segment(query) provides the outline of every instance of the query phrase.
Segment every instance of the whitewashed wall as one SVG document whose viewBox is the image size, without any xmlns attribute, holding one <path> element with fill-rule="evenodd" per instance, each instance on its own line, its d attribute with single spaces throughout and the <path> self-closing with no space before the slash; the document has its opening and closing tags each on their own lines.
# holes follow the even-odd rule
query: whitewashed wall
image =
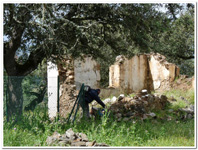
<svg viewBox="0 0 198 150">
<path fill-rule="evenodd" d="M 138 56 L 135 56 L 130 59 L 131 60 L 125 59 L 122 63 L 116 62 L 114 65 L 110 66 L 109 79 L 109 85 L 110 87 L 121 88 L 126 90 L 126 92 L 138 91 L 146 87 L 145 83 L 146 85 L 147 71 L 147 59 L 146 55 L 142 55 Z"/>
<path fill-rule="evenodd" d="M 150 58 L 149 64 L 150 68 L 150 71 L 152 76 L 154 88 L 155 90 L 160 88 L 161 84 L 164 82 L 170 82 L 174 81 L 174 80 L 179 74 L 179 68 L 174 64 L 166 62 L 164 63 L 160 63 L 160 60 L 158 60 L 154 57 L 156 56 L 151 55 Z"/>
<path fill-rule="evenodd" d="M 150 69 L 152 75 L 153 81 L 154 89 L 156 89 L 160 88 L 161 82 L 164 80 L 169 80 L 169 76 L 170 74 L 169 70 L 164 66 L 166 65 L 162 65 L 158 60 L 153 57 L 155 56 L 151 56 L 149 63 Z"/>
<path fill-rule="evenodd" d="M 53 62 L 48 62 L 47 74 L 48 78 L 48 112 L 49 116 L 51 119 L 55 117 L 56 117 L 57 111 L 57 100 L 58 94 L 57 96 L 58 82 L 57 83 L 58 72 L 57 65 L 52 63 Z"/>
<path fill-rule="evenodd" d="M 83 83 L 92 87 L 93 88 L 98 88 L 101 76 L 100 78 L 100 69 L 98 63 L 90 57 L 85 57 L 83 61 L 79 59 L 76 59 L 74 62 L 74 78 L 77 90 L 78 89 L 79 89 L 81 84 Z"/>
</svg>

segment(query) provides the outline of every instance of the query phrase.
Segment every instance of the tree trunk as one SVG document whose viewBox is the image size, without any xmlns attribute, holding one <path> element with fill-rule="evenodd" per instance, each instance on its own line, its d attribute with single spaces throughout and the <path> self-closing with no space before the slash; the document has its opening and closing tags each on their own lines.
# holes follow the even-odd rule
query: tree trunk
<svg viewBox="0 0 198 150">
<path fill-rule="evenodd" d="M 4 35 L 9 37 L 11 37 L 4 41 L 4 65 L 6 72 L 8 76 L 8 86 L 7 90 L 8 94 L 8 99 L 6 103 L 7 105 L 7 119 L 8 121 L 15 118 L 16 122 L 22 114 L 23 104 L 22 79 L 27 75 L 34 71 L 46 56 L 46 52 L 40 44 L 38 47 L 31 51 L 27 61 L 22 64 L 15 60 L 18 60 L 17 50 L 22 49 L 23 52 L 23 45 L 28 43 L 22 39 L 31 38 L 33 40 L 40 41 L 40 36 L 43 40 L 43 33 L 40 32 L 40 26 L 34 25 L 30 22 L 32 18 L 34 18 L 35 14 L 32 14 L 37 6 L 35 5 L 22 5 L 24 6 L 13 4 L 9 4 L 4 6 L 4 12 L 5 31 Z M 31 32 L 38 30 L 35 35 Z M 9 28 L 5 28 L 10 25 L 12 26 Z M 27 32 L 27 35 L 24 33 Z"/>
<path fill-rule="evenodd" d="M 7 121 L 11 121 L 9 120 L 14 119 L 16 122 L 19 119 L 22 114 L 23 104 L 23 98 L 22 83 L 23 77 L 12 76 L 8 76 L 8 89 L 7 87 L 8 92 L 7 109 Z"/>
</svg>

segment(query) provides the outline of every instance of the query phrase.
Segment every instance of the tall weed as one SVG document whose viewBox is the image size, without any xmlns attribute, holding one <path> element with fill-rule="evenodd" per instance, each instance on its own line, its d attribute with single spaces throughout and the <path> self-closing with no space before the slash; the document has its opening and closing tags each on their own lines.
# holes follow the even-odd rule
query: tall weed
<svg viewBox="0 0 198 150">
<path fill-rule="evenodd" d="M 85 133 L 90 141 L 96 140 L 97 143 L 105 143 L 111 146 L 131 146 L 129 147 L 138 146 L 194 146 L 194 120 L 180 121 L 178 122 L 174 121 L 148 120 L 143 121 L 139 120 L 136 120 L 116 122 L 114 116 L 110 113 L 106 113 L 103 117 L 99 119 L 85 120 L 78 120 L 77 118 L 74 124 L 70 124 L 60 118 L 60 120 L 51 121 L 45 113 L 47 114 L 46 110 L 39 108 L 32 112 L 25 112 L 22 117 L 20 121 L 16 123 L 10 122 L 4 122 L 4 146 L 47 146 L 45 140 L 46 142 L 47 137 L 52 135 L 56 131 L 60 133 L 60 134 L 64 134 L 67 129 L 72 128 L 74 132 L 80 132 Z"/>
</svg>

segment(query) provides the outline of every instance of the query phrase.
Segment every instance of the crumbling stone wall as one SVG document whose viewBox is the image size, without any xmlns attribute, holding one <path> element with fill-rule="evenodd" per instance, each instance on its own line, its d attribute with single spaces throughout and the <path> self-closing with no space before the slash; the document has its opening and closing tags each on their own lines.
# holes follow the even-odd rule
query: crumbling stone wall
<svg viewBox="0 0 198 150">
<path fill-rule="evenodd" d="M 60 85 L 59 94 L 59 115 L 62 117 L 66 118 L 68 113 L 71 111 L 72 107 L 74 104 L 77 94 L 76 90 L 76 86 L 74 84 L 74 61 L 69 57 L 65 57 L 65 58 L 62 62 L 58 64 L 59 80 Z"/>
<path fill-rule="evenodd" d="M 58 64 L 58 69 L 60 80 L 60 87 L 59 108 L 59 112 L 60 116 L 66 118 L 69 113 L 70 113 L 72 109 L 78 94 L 78 91 L 83 83 L 87 85 L 89 85 L 94 88 L 98 88 L 99 87 L 100 75 L 100 67 L 95 60 L 94 60 L 90 57 L 84 57 L 84 60 L 78 59 L 73 60 L 71 57 L 65 57 L 65 59 L 61 61 L 62 62 Z"/>
<path fill-rule="evenodd" d="M 175 78 L 179 76 L 179 69 L 175 64 L 169 63 L 166 61 L 166 57 L 157 53 L 158 54 L 151 53 L 153 54 L 148 55 L 149 61 L 150 72 L 151 72 L 153 82 L 153 86 L 155 90 L 160 89 L 162 89 L 161 90 L 169 87 L 171 82 L 174 81 Z"/>
<path fill-rule="evenodd" d="M 159 54 L 140 54 L 142 55 L 137 55 L 131 58 L 132 59 L 127 59 L 123 56 L 118 56 L 114 65 L 110 66 L 109 71 L 110 69 L 109 76 L 109 87 L 112 87 L 121 89 L 121 90 L 127 92 L 125 93 L 137 92 L 143 89 L 147 89 L 148 91 L 155 90 L 160 89 L 158 88 L 168 87 L 170 82 L 172 82 L 179 74 L 179 69 L 175 64 L 169 63 L 165 60 L 165 57 Z"/>
<path fill-rule="evenodd" d="M 119 56 L 116 58 L 116 62 L 114 65 L 110 66 L 109 86 L 112 87 L 119 88 L 121 87 L 127 93 L 129 93 L 135 91 L 139 91 L 143 89 L 148 87 L 147 85 L 147 81 L 151 81 L 147 79 L 149 77 L 148 68 L 148 63 L 147 56 L 145 55 L 137 55 L 132 58 L 128 60 L 123 56 Z"/>
</svg>

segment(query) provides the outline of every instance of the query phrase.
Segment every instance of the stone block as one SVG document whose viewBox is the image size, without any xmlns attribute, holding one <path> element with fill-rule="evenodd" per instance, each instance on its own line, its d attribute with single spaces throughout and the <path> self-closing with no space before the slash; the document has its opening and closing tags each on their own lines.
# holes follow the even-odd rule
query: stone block
<svg viewBox="0 0 198 150">
<path fill-rule="evenodd" d="M 94 145 L 96 142 L 97 141 L 92 141 L 94 142 L 86 142 L 86 146 L 90 147 Z"/>
<path fill-rule="evenodd" d="M 72 144 L 71 143 L 71 141 L 70 140 L 66 140 L 64 141 L 59 141 L 58 144 L 60 146 L 64 146 Z"/>
<path fill-rule="evenodd" d="M 57 143 L 58 139 L 57 138 L 48 136 L 47 140 L 46 141 L 47 145 L 52 145 L 56 143 Z"/>
<path fill-rule="evenodd" d="M 120 101 L 125 97 L 124 94 L 120 94 L 119 98 L 118 96 L 118 101 Z"/>
<path fill-rule="evenodd" d="M 67 130 L 66 133 L 66 137 L 67 137 L 72 140 L 76 139 L 77 136 L 75 134 L 71 128 Z"/>
<path fill-rule="evenodd" d="M 87 142 L 88 140 L 87 136 L 85 134 L 81 133 L 79 133 L 80 138 L 81 136 L 82 141 L 83 141 Z"/>
<path fill-rule="evenodd" d="M 78 146 L 76 147 L 82 146 L 86 146 L 86 142 L 81 142 L 83 141 L 77 142 L 72 141 L 71 144 L 71 146 Z"/>
<path fill-rule="evenodd" d="M 108 145 L 104 143 L 95 143 L 94 146 L 104 147 L 108 147 Z"/>
</svg>

